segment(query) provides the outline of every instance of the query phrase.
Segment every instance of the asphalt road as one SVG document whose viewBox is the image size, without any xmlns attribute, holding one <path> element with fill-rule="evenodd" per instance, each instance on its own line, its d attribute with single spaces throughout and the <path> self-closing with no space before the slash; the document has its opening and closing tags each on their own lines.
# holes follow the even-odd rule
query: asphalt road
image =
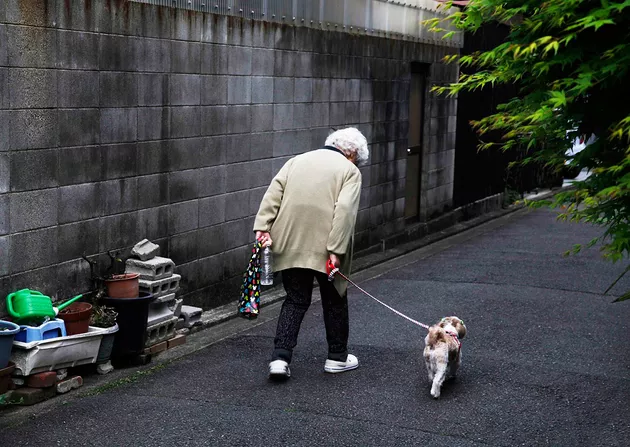
<svg viewBox="0 0 630 447">
<path fill-rule="evenodd" d="M 611 305 L 612 297 L 600 295 L 625 266 L 606 263 L 595 248 L 571 259 L 560 255 L 575 242 L 587 242 L 599 231 L 588 226 L 556 222 L 553 213 L 543 210 L 509 220 L 505 225 L 421 257 L 410 254 L 393 268 L 391 263 L 372 269 L 362 286 L 381 299 L 422 322 L 432 323 L 449 314 L 464 318 L 469 332 L 462 345 L 463 362 L 458 379 L 445 385 L 440 400 L 432 400 L 421 355 L 425 332 L 351 289 L 351 351 L 359 357 L 360 369 L 341 375 L 328 375 L 323 372 L 326 350 L 320 302 L 314 303 L 305 319 L 293 363 L 291 381 L 279 384 L 266 381 L 266 367 L 275 329 L 274 319 L 225 338 L 133 383 L 49 407 L 47 411 L 0 432 L 0 446 L 46 445 L 145 446 L 193 445 L 198 446 L 406 446 L 546 445 L 561 446 L 630 446 L 630 358 L 629 341 L 630 301 Z M 630 281 L 624 280 L 613 290 L 613 296 L 630 288 Z"/>
</svg>

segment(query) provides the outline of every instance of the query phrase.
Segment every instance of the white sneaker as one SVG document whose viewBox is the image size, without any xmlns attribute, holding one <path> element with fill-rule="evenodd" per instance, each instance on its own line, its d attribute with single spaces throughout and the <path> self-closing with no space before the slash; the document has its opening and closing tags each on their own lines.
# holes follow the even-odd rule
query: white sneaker
<svg viewBox="0 0 630 447">
<path fill-rule="evenodd" d="M 327 359 L 324 368 L 325 372 L 330 373 L 339 373 L 356 369 L 359 365 L 357 357 L 351 354 L 348 354 L 347 360 L 344 362 Z"/>
<path fill-rule="evenodd" d="M 269 379 L 288 379 L 291 375 L 288 363 L 283 360 L 276 360 L 269 363 Z"/>
</svg>

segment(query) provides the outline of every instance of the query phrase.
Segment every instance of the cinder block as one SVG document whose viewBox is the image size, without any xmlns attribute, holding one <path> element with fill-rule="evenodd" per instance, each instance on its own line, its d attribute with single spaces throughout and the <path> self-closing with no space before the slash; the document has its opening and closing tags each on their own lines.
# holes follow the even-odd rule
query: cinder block
<svg viewBox="0 0 630 447">
<path fill-rule="evenodd" d="M 177 300 L 170 301 L 169 307 L 172 311 L 174 316 L 179 318 L 183 304 L 183 299 L 175 299 Z"/>
<path fill-rule="evenodd" d="M 168 174 L 158 174 L 154 175 L 138 177 L 138 203 L 141 208 L 147 208 L 160 206 L 168 204 Z"/>
<path fill-rule="evenodd" d="M 230 76 L 228 79 L 228 104 L 247 104 L 251 103 L 252 93 L 252 87 L 251 78 L 248 76 Z"/>
<path fill-rule="evenodd" d="M 164 342 L 171 338 L 175 335 L 176 326 L 178 322 L 178 318 L 176 317 L 171 318 L 171 319 L 148 327 L 146 332 L 147 336 L 145 344 L 145 347 L 150 347 L 158 343 Z"/>
<path fill-rule="evenodd" d="M 241 133 L 247 133 L 251 132 L 251 111 L 250 106 L 243 105 L 245 106 L 229 106 L 228 111 L 227 124 L 228 122 L 227 131 L 230 134 Z"/>
<path fill-rule="evenodd" d="M 143 239 L 132 248 L 131 254 L 139 258 L 139 261 L 134 259 L 129 259 L 127 262 L 127 266 L 133 266 L 137 268 L 150 269 L 153 273 L 152 275 L 142 279 L 161 279 L 161 275 L 165 273 L 169 264 L 167 258 L 155 258 L 159 252 L 159 245 L 152 243 L 147 239 Z M 154 261 L 154 259 L 159 259 L 159 261 Z M 130 272 L 133 273 L 142 273 L 140 272 Z M 172 274 L 172 270 L 168 272 Z"/>
<path fill-rule="evenodd" d="M 59 193 L 58 206 L 59 207 L 58 214 L 59 223 L 67 223 L 92 218 L 100 215 L 100 188 L 98 183 L 86 183 L 84 184 L 61 187 L 58 189 Z"/>
<path fill-rule="evenodd" d="M 57 109 L 34 109 L 32 110 L 18 110 L 14 111 L 9 114 L 10 120 L 9 126 L 13 150 L 41 148 L 54 147 L 58 146 L 59 138 Z"/>
<path fill-rule="evenodd" d="M 309 52 L 298 52 L 295 56 L 295 76 L 306 77 L 313 75 L 313 54 Z"/>
<path fill-rule="evenodd" d="M 242 47 L 229 47 L 228 54 L 228 73 L 235 75 L 251 75 L 252 71 L 252 48 Z"/>
<path fill-rule="evenodd" d="M 286 131 L 284 132 L 274 132 L 273 137 L 273 156 L 276 157 L 290 155 L 293 153 L 293 148 L 296 142 L 297 132 L 293 131 Z"/>
<path fill-rule="evenodd" d="M 281 78 L 277 77 L 279 78 L 274 78 L 274 103 L 292 103 L 294 100 L 294 78 Z"/>
<path fill-rule="evenodd" d="M 346 121 L 346 103 L 340 102 L 330 103 L 329 116 L 329 121 L 331 126 L 341 126 L 345 125 Z"/>
<path fill-rule="evenodd" d="M 314 119 L 313 112 L 313 104 L 307 103 L 301 104 L 295 104 L 293 110 L 294 111 L 293 126 L 294 128 L 299 129 L 310 128 L 313 124 Z"/>
<path fill-rule="evenodd" d="M 101 146 L 102 166 L 101 176 L 103 180 L 125 177 L 136 175 L 137 171 L 137 146 L 134 142 L 127 144 L 121 144 Z"/>
<path fill-rule="evenodd" d="M 169 349 L 186 344 L 186 335 L 176 335 L 176 336 L 169 340 L 168 341 L 168 349 Z"/>
<path fill-rule="evenodd" d="M 138 65 L 137 50 L 138 46 L 136 42 L 138 39 L 127 36 L 116 36 L 104 34 L 100 34 L 99 45 L 99 66 L 101 70 L 124 71 L 136 71 Z"/>
<path fill-rule="evenodd" d="M 345 101 L 356 102 L 361 101 L 361 81 L 358 79 L 346 79 L 345 94 Z"/>
<path fill-rule="evenodd" d="M 169 206 L 169 225 L 168 223 L 169 233 L 173 235 L 193 230 L 198 228 L 199 212 L 200 205 L 198 200 L 193 200 L 191 201 L 178 203 Z"/>
<path fill-rule="evenodd" d="M 162 298 L 171 297 L 170 301 L 160 301 L 151 303 L 149 307 L 148 320 L 148 326 L 153 326 L 168 320 L 172 319 L 174 316 L 174 309 L 176 304 L 174 298 L 176 294 L 173 293 L 166 296 L 160 297 Z"/>
<path fill-rule="evenodd" d="M 101 109 L 100 123 L 101 143 L 109 143 L 135 141 L 137 136 L 137 108 L 112 108 L 110 109 Z"/>
<path fill-rule="evenodd" d="M 313 99 L 313 80 L 310 78 L 296 78 L 295 81 L 295 102 L 311 102 Z"/>
<path fill-rule="evenodd" d="M 100 143 L 100 114 L 98 109 L 59 109 L 59 142 L 60 146 L 71 146 L 92 145 Z"/>
<path fill-rule="evenodd" d="M 58 71 L 58 102 L 60 107 L 97 107 L 99 103 L 99 76 L 98 72 L 71 71 Z"/>
<path fill-rule="evenodd" d="M 203 309 L 197 307 L 189 306 L 184 305 L 181 312 L 180 319 L 178 323 L 178 329 L 185 328 L 190 328 L 197 325 L 201 325 L 201 317 Z"/>
<path fill-rule="evenodd" d="M 336 102 L 340 102 L 345 100 L 346 79 L 331 79 L 331 92 L 330 101 Z"/>
<path fill-rule="evenodd" d="M 59 262 L 64 262 L 79 258 L 83 255 L 88 255 L 99 252 L 99 233 L 100 229 L 98 219 L 92 219 L 70 224 L 58 226 L 58 239 L 59 243 L 58 252 Z"/>
<path fill-rule="evenodd" d="M 215 137 L 203 138 L 203 144 L 201 148 L 201 153 L 199 157 L 200 162 L 200 166 L 214 166 L 224 164 L 226 157 L 226 137 L 222 136 Z"/>
<path fill-rule="evenodd" d="M 11 92 L 10 101 L 10 107 L 19 109 L 30 108 L 48 108 L 57 106 L 57 70 L 22 68 L 11 68 L 9 71 L 9 88 Z"/>
<path fill-rule="evenodd" d="M 98 64 L 99 34 L 70 31 L 64 31 L 60 30 L 57 34 L 58 44 L 59 63 L 61 68 L 66 68 L 76 70 L 98 70 Z M 89 74 L 94 74 L 97 78 L 99 74 L 95 72 Z"/>
<path fill-rule="evenodd" d="M 195 42 L 177 41 L 173 41 L 172 44 L 171 68 L 174 73 L 199 73 L 201 68 L 201 44 Z"/>
<path fill-rule="evenodd" d="M 171 171 L 177 171 L 190 169 L 198 167 L 200 148 L 204 143 L 202 139 L 194 138 L 187 139 L 179 139 L 171 140 L 168 156 L 169 162 L 168 166 Z"/>
<path fill-rule="evenodd" d="M 228 76 L 201 76 L 201 105 L 219 105 L 227 103 L 228 85 Z"/>
<path fill-rule="evenodd" d="M 138 109 L 138 120 L 137 137 L 138 141 L 166 139 L 170 137 L 170 124 L 171 120 L 170 115 L 170 108 L 162 107 L 142 107 Z"/>
<path fill-rule="evenodd" d="M 26 386 L 33 388 L 47 388 L 53 386 L 57 381 L 57 375 L 55 371 L 48 371 L 28 376 L 26 380 Z"/>
<path fill-rule="evenodd" d="M 251 144 L 251 134 L 247 133 L 248 134 L 232 135 L 226 136 L 226 163 L 233 163 L 248 160 L 250 156 Z"/>
<path fill-rule="evenodd" d="M 228 221 L 246 217 L 249 215 L 249 197 L 250 191 L 246 190 L 225 195 L 226 202 L 225 213 L 225 220 Z"/>
<path fill-rule="evenodd" d="M 152 142 L 146 142 L 138 143 L 137 148 L 137 164 L 138 174 L 149 174 L 169 171 L 169 141 L 154 141 Z"/>
<path fill-rule="evenodd" d="M 170 203 L 174 203 L 198 198 L 199 182 L 199 170 L 195 169 L 191 169 L 189 170 L 172 172 L 168 174 L 168 179 L 169 199 Z"/>
<path fill-rule="evenodd" d="M 225 106 L 214 106 L 212 107 L 203 107 L 202 110 L 203 135 L 221 135 L 227 133 L 227 112 L 228 108 Z"/>
<path fill-rule="evenodd" d="M 296 53 L 289 51 L 279 51 L 275 50 L 274 72 L 274 76 L 291 77 L 295 76 L 295 58 Z"/>
<path fill-rule="evenodd" d="M 57 31 L 53 29 L 47 28 L 15 26 L 7 26 L 6 29 L 7 36 L 8 60 L 10 66 L 21 67 L 30 67 L 53 68 L 55 67 L 57 52 Z"/>
<path fill-rule="evenodd" d="M 273 122 L 274 118 L 273 109 L 273 105 L 269 104 L 270 105 L 259 105 L 251 106 L 252 132 L 261 132 L 273 130 Z"/>
<path fill-rule="evenodd" d="M 275 104 L 274 107 L 274 130 L 286 130 L 294 128 L 294 104 Z"/>
<path fill-rule="evenodd" d="M 138 207 L 138 199 L 137 195 L 138 189 L 137 185 L 138 183 L 137 178 L 126 178 L 102 182 L 100 186 L 101 190 L 101 216 L 136 210 Z"/>
<path fill-rule="evenodd" d="M 168 236 L 168 206 L 162 206 L 160 207 L 149 208 L 138 211 L 137 216 L 137 224 L 138 232 L 142 238 L 142 236 L 156 240 L 162 243 L 162 240 L 158 240 Z"/>
<path fill-rule="evenodd" d="M 172 275 L 172 276 L 158 280 L 153 280 L 155 281 L 141 279 L 139 282 L 140 290 L 151 293 L 158 298 L 162 296 L 174 293 L 179 289 L 179 284 L 181 280 L 181 276 L 176 274 Z"/>
<path fill-rule="evenodd" d="M 330 79 L 324 78 L 326 79 L 313 79 L 313 102 L 330 102 Z"/>
<path fill-rule="evenodd" d="M 220 195 L 202 199 L 199 200 L 199 227 L 202 228 L 224 222 L 226 219 L 226 195 Z"/>
<path fill-rule="evenodd" d="M 186 263 L 193 261 L 197 258 L 198 248 L 198 232 L 195 230 L 171 236 L 168 241 L 169 247 L 169 255 L 177 265 L 181 266 Z M 192 280 L 190 278 L 186 278 L 187 284 Z M 185 293 L 186 291 L 181 292 Z"/>
<path fill-rule="evenodd" d="M 9 94 L 9 70 L 6 68 L 0 68 L 0 108 L 4 109 L 10 107 Z M 2 28 L 0 28 L 1 33 Z"/>
<path fill-rule="evenodd" d="M 208 74 L 228 74 L 228 47 L 222 45 L 206 44 L 202 44 L 201 49 L 201 73 Z"/>
<path fill-rule="evenodd" d="M 200 176 L 199 193 L 200 197 L 206 197 L 221 194 L 226 192 L 227 171 L 226 166 L 214 166 L 212 167 L 204 168 L 200 170 Z"/>
<path fill-rule="evenodd" d="M 8 59 L 7 36 L 7 28 L 5 24 L 0 24 L 0 42 L 2 42 L 0 45 L 0 66 L 4 66 L 8 65 Z M 4 22 L 4 19 L 2 15 L 2 10 L 5 6 L 3 2 L 0 6 L 0 22 Z"/>
<path fill-rule="evenodd" d="M 37 151 L 22 151 L 13 153 L 11 160 L 11 172 L 14 173 L 11 179 L 11 191 L 18 191 L 52 187 L 58 186 L 57 175 L 57 150 L 39 150 Z"/>
<path fill-rule="evenodd" d="M 0 235 L 4 235 L 9 233 L 9 218 L 10 196 L 7 194 L 2 194 L 0 197 Z"/>
<path fill-rule="evenodd" d="M 130 258 L 126 261 L 126 273 L 139 273 L 141 279 L 154 280 L 166 278 L 173 274 L 174 264 L 170 259 L 156 256 L 147 260 L 142 260 Z M 159 246 L 153 244 L 151 245 L 157 248 L 153 250 L 147 250 L 151 253 L 157 253 Z M 137 255 L 137 251 L 136 249 L 140 243 L 132 249 L 132 254 Z M 148 252 L 144 250 L 144 247 L 141 247 L 145 254 Z M 144 240 L 148 243 L 151 244 L 148 240 Z"/>
<path fill-rule="evenodd" d="M 200 107 L 190 106 L 182 106 L 180 107 L 173 107 L 171 110 L 171 120 L 170 133 L 172 138 L 195 137 L 201 135 L 201 111 Z"/>
<path fill-rule="evenodd" d="M 16 232 L 57 225 L 57 192 L 53 189 L 46 189 L 19 193 L 14 193 L 11 198 L 10 205 L 10 212 L 11 232 Z"/>
<path fill-rule="evenodd" d="M 57 394 L 64 394 L 74 389 L 77 389 L 83 386 L 83 380 L 81 376 L 73 376 L 59 382 L 56 386 L 56 390 Z"/>
<path fill-rule="evenodd" d="M 274 74 L 275 58 L 273 50 L 259 49 L 258 48 L 253 52 L 252 61 L 252 75 L 273 76 Z"/>
<path fill-rule="evenodd" d="M 12 391 L 8 400 L 8 403 L 26 406 L 30 406 L 51 398 L 56 395 L 56 388 L 53 386 L 46 388 L 39 388 L 23 387 Z"/>
<path fill-rule="evenodd" d="M 312 103 L 312 115 L 311 117 L 312 121 L 310 127 L 328 127 L 329 123 L 329 112 L 330 110 L 329 103 Z M 319 147 L 324 143 L 318 143 L 318 145 L 312 147 Z"/>
<path fill-rule="evenodd" d="M 120 107 L 133 106 L 137 105 L 138 96 L 137 83 L 137 78 L 135 73 L 115 72 L 101 72 L 99 76 L 99 94 L 101 107 Z"/>
<path fill-rule="evenodd" d="M 173 74 L 169 76 L 169 104 L 174 105 L 200 105 L 201 93 L 200 87 L 201 85 L 201 80 L 199 75 L 187 74 Z"/>
<path fill-rule="evenodd" d="M 149 74 L 141 73 L 136 75 L 138 79 L 138 105 L 143 106 L 159 106 L 166 105 L 165 96 L 168 91 L 168 75 L 164 74 Z"/>
<path fill-rule="evenodd" d="M 253 77 L 251 84 L 251 103 L 259 103 L 268 104 L 273 103 L 274 81 L 272 77 Z"/>
<path fill-rule="evenodd" d="M 139 70 L 145 72 L 161 72 L 168 71 L 171 66 L 172 54 L 172 48 L 171 41 L 162 39 L 140 39 L 137 41 L 138 67 Z M 163 20 L 168 22 L 168 19 Z"/>
</svg>

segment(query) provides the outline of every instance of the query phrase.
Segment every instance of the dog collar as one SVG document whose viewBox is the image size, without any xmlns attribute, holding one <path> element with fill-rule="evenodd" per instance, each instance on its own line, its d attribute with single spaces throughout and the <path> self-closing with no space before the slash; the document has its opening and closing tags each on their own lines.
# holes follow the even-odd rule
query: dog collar
<svg viewBox="0 0 630 447">
<path fill-rule="evenodd" d="M 461 343 L 458 337 L 457 333 L 449 330 L 445 330 L 446 333 L 454 338 L 458 345 L 458 350 L 461 350 Z"/>
</svg>

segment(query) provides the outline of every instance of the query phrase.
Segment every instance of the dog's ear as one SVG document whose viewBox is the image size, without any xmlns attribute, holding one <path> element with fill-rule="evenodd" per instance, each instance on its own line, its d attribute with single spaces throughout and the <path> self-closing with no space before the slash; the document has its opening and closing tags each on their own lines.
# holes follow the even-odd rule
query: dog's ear
<svg viewBox="0 0 630 447">
<path fill-rule="evenodd" d="M 467 330 L 467 329 L 462 319 L 456 318 L 456 322 L 455 327 L 459 338 L 462 339 L 466 336 Z"/>
</svg>

